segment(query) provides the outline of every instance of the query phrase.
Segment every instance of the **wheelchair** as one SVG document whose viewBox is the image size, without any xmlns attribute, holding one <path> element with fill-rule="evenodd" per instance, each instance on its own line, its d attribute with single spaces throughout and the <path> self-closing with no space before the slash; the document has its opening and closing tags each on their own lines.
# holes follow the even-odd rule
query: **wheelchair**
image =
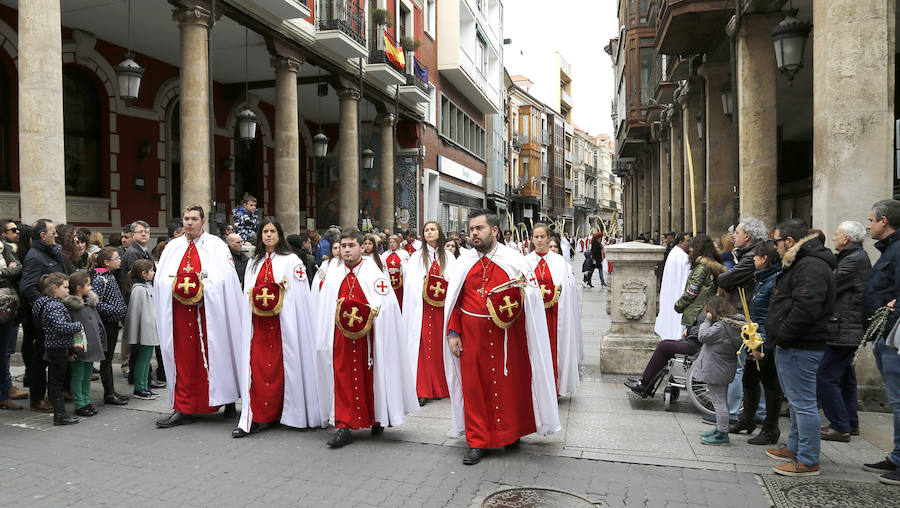
<svg viewBox="0 0 900 508">
<path fill-rule="evenodd" d="M 693 368 L 697 355 L 676 354 L 658 374 L 650 384 L 650 388 L 647 393 L 647 397 L 653 398 L 660 387 L 663 387 L 663 394 L 665 410 L 670 410 L 671 404 L 678 399 L 682 390 L 686 390 L 693 405 L 705 414 L 713 415 L 715 412 L 711 401 L 708 396 L 708 389 L 706 383 L 693 378 Z"/>
</svg>

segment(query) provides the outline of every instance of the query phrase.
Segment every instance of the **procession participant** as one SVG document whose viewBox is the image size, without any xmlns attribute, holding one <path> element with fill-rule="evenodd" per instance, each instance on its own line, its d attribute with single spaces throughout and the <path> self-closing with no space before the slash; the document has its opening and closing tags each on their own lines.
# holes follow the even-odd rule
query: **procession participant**
<svg viewBox="0 0 900 508">
<path fill-rule="evenodd" d="M 406 250 L 409 255 L 411 255 L 417 250 L 421 249 L 422 244 L 421 241 L 416 238 L 417 234 L 415 229 L 409 228 L 406 233 L 406 240 L 402 247 Z"/>
<path fill-rule="evenodd" d="M 256 234 L 255 255 L 248 263 L 245 275 L 245 291 L 250 306 L 244 313 L 245 318 L 239 364 L 242 410 L 238 426 L 232 432 L 232 438 L 242 438 L 259 429 L 260 425 L 277 421 L 284 425 L 301 428 L 322 426 L 318 392 L 316 388 L 314 330 L 311 317 L 315 315 L 315 306 L 310 292 L 305 264 L 292 250 L 286 241 L 281 223 L 272 217 L 264 217 Z"/>
<path fill-rule="evenodd" d="M 384 272 L 384 265 L 378 252 L 378 247 L 379 239 L 371 233 L 364 234 L 363 249 L 363 257 L 371 258 L 380 269 Z"/>
<path fill-rule="evenodd" d="M 404 291 L 403 286 L 406 276 L 406 272 L 410 255 L 407 251 L 400 248 L 402 238 L 398 235 L 393 235 L 388 238 L 388 249 L 381 256 L 382 264 L 386 267 L 390 282 L 402 312 L 403 305 L 403 295 Z"/>
<path fill-rule="evenodd" d="M 384 426 L 403 424 L 405 414 L 418 409 L 406 345 L 402 335 L 401 312 L 388 281 L 372 260 L 363 258 L 361 248 L 363 236 L 359 230 L 351 228 L 343 230 L 340 240 L 341 257 L 343 262 L 332 267 L 321 290 L 316 331 L 317 367 L 320 408 L 323 422 L 333 424 L 337 430 L 327 444 L 337 449 L 353 441 L 349 430 L 370 427 L 373 435 L 381 435 Z"/>
<path fill-rule="evenodd" d="M 578 372 L 578 363 L 580 354 L 581 334 L 578 294 L 574 277 L 570 268 L 563 257 L 555 252 L 550 252 L 550 230 L 545 223 L 536 223 L 532 230 L 532 243 L 535 249 L 526 256 L 529 266 L 536 277 L 542 299 L 546 317 L 557 392 L 559 396 L 574 394 L 579 383 Z"/>
<path fill-rule="evenodd" d="M 183 235 L 168 242 L 159 262 L 159 270 L 154 280 L 154 303 L 156 307 L 158 335 L 169 384 L 169 403 L 174 413 L 156 422 L 158 428 L 167 428 L 193 422 L 192 414 L 216 413 L 219 406 L 227 404 L 226 417 L 234 412 L 234 402 L 240 396 L 236 359 L 243 329 L 242 313 L 243 297 L 228 246 L 218 237 L 204 232 L 205 214 L 200 205 L 188 205 L 183 212 Z"/>
<path fill-rule="evenodd" d="M 659 299 L 659 312 L 655 322 L 655 332 L 664 340 L 679 340 L 682 336 L 682 314 L 674 310 L 675 302 L 681 297 L 684 292 L 686 282 L 691 270 L 687 252 L 690 241 L 690 234 L 682 233 L 677 239 L 677 243 L 671 250 L 665 261 Z"/>
<path fill-rule="evenodd" d="M 469 448 L 462 462 L 468 465 L 481 461 L 484 449 L 516 444 L 521 436 L 536 432 L 540 435 L 547 435 L 560 429 L 546 319 L 535 278 L 523 256 L 498 241 L 499 219 L 491 211 L 483 210 L 470 214 L 469 227 L 476 254 L 460 257 L 449 276 L 444 328 L 448 334 L 444 358 L 451 398 L 451 430 L 454 435 L 465 434 Z"/>
<path fill-rule="evenodd" d="M 321 263 L 317 269 L 315 282 L 312 286 L 312 292 L 314 299 L 318 304 L 320 292 L 329 270 L 341 262 L 340 253 L 340 249 L 339 238 L 333 243 L 331 245 L 331 254 L 324 256 Z"/>
<path fill-rule="evenodd" d="M 403 297 L 407 306 L 403 314 L 409 346 L 411 372 L 415 380 L 419 406 L 425 405 L 428 399 L 441 399 L 449 396 L 443 358 L 444 344 L 443 326 L 444 314 L 444 304 L 447 288 L 446 276 L 455 264 L 456 258 L 442 247 L 446 242 L 441 226 L 437 222 L 431 221 L 425 224 L 423 231 L 425 247 L 413 254 L 410 258 L 407 270 L 408 275 Z"/>
</svg>

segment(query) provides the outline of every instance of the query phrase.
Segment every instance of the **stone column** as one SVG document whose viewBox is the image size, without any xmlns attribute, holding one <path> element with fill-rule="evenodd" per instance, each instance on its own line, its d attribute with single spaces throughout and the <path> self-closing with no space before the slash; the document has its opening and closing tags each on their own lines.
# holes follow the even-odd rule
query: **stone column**
<svg viewBox="0 0 900 508">
<path fill-rule="evenodd" d="M 733 222 L 734 173 L 733 134 L 731 119 L 725 116 L 721 98 L 721 90 L 730 83 L 729 77 L 730 65 L 726 62 L 720 63 L 704 63 L 700 71 L 706 81 L 706 145 L 706 193 L 707 209 L 712 213 L 707 213 L 705 230 L 712 238 L 717 238 L 726 232 Z"/>
<path fill-rule="evenodd" d="M 181 39 L 180 112 L 181 195 L 182 203 L 174 203 L 173 207 L 179 212 L 187 204 L 199 204 L 211 215 L 212 193 L 210 171 L 210 123 L 209 100 L 208 51 L 207 29 L 210 22 L 210 11 L 202 7 L 195 6 L 178 10 L 173 13 L 173 19 L 179 23 Z"/>
<path fill-rule="evenodd" d="M 654 163 L 653 164 L 652 149 L 644 160 L 646 161 L 644 169 L 642 182 L 643 186 L 642 199 L 642 210 L 644 218 L 644 222 L 645 226 L 642 232 L 652 234 L 653 226 L 652 210 L 654 201 L 652 192 L 654 188 L 652 176 Z"/>
<path fill-rule="evenodd" d="M 639 373 L 643 370 L 648 359 L 659 343 L 659 336 L 653 331 L 659 304 L 655 266 L 663 260 L 665 249 L 661 246 L 632 242 L 605 247 L 607 259 L 614 265 L 614 275 L 611 279 L 607 300 L 607 311 L 611 320 L 610 330 L 601 340 L 601 370 L 606 373 L 628 374 Z"/>
<path fill-rule="evenodd" d="M 664 136 L 660 138 L 659 149 L 659 171 L 658 175 L 659 195 L 659 212 L 660 221 L 659 226 L 660 232 L 664 234 L 672 229 L 672 217 L 670 188 L 671 184 L 670 154 L 671 148 L 671 129 L 665 131 Z"/>
<path fill-rule="evenodd" d="M 671 202 L 671 228 L 677 233 L 684 231 L 686 229 L 684 223 L 684 173 L 683 169 L 684 165 L 682 145 L 682 123 L 680 109 L 676 107 L 670 120 L 671 129 L 670 142 L 670 168 L 671 184 L 670 188 Z M 674 114 L 677 110 L 679 114 Z"/>
<path fill-rule="evenodd" d="M 276 57 L 271 60 L 275 70 L 275 118 L 274 133 L 275 149 L 274 153 L 275 185 L 275 215 L 282 224 L 287 235 L 301 232 L 300 215 L 300 201 L 299 130 L 297 76 L 302 60 L 292 57 Z"/>
<path fill-rule="evenodd" d="M 35 0 L 20 3 L 18 9 L 18 103 L 20 190 L 21 216 L 23 223 L 30 224 L 41 218 L 47 218 L 59 223 L 66 223 L 63 103 L 60 0 Z"/>
<path fill-rule="evenodd" d="M 376 121 L 380 129 L 381 138 L 380 143 L 379 165 L 380 169 L 379 202 L 379 220 L 381 229 L 388 228 L 393 232 L 395 223 L 394 216 L 394 133 L 393 129 L 395 118 L 393 113 L 378 114 Z"/>
<path fill-rule="evenodd" d="M 777 69 L 770 31 L 780 19 L 780 15 L 751 15 L 743 17 L 738 36 L 737 52 L 738 94 L 736 109 L 739 125 L 740 213 L 743 217 L 749 215 L 762 219 L 770 229 L 777 219 L 777 133 L 776 78 Z M 815 34 L 822 34 L 821 30 L 817 28 Z"/>
<path fill-rule="evenodd" d="M 703 220 L 704 214 L 703 203 L 704 189 L 703 166 L 703 142 L 700 138 L 697 125 L 697 116 L 701 111 L 701 98 L 699 92 L 695 89 L 696 85 L 692 84 L 690 93 L 686 90 L 681 96 L 679 101 L 682 105 L 682 134 L 684 142 L 683 154 L 684 202 L 684 218 L 685 230 L 694 234 L 703 230 L 705 225 Z M 693 173 L 693 180 L 691 173 L 691 166 Z M 693 217 L 696 212 L 696 221 Z"/>
<path fill-rule="evenodd" d="M 661 213 L 660 208 L 660 173 L 661 165 L 660 154 L 664 148 L 658 140 L 653 144 L 652 157 L 652 168 L 650 180 L 651 188 L 651 225 L 650 229 L 651 235 L 656 230 L 660 230 L 660 217 Z"/>
<path fill-rule="evenodd" d="M 843 2 L 813 2 L 813 55 L 806 54 L 807 66 L 815 65 L 814 69 L 800 72 L 814 72 L 813 89 L 813 218 L 815 227 L 822 229 L 829 238 L 841 221 L 853 219 L 864 224 L 874 202 L 892 197 L 893 175 L 893 148 L 895 37 L 895 2 L 866 1 L 854 2 L 852 9 Z M 856 366 L 860 399 L 869 407 L 872 400 L 884 402 L 884 385 L 871 354 L 860 353 Z M 876 259 L 879 254 L 868 240 L 866 245 L 872 260 Z"/>
<path fill-rule="evenodd" d="M 360 92 L 358 88 L 348 87 L 338 91 L 340 113 L 339 126 L 339 145 L 340 149 L 338 154 L 340 223 L 341 227 L 358 227 L 359 209 L 359 168 L 360 160 L 359 155 L 358 108 L 360 97 Z"/>
</svg>

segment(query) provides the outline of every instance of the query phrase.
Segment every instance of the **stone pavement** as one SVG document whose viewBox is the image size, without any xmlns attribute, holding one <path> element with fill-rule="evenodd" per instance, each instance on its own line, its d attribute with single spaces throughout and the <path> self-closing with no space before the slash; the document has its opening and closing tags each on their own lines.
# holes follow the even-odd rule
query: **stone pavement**
<svg viewBox="0 0 900 508">
<path fill-rule="evenodd" d="M 356 432 L 356 443 L 337 451 L 324 445 L 332 431 L 276 428 L 237 441 L 229 436 L 235 423 L 213 414 L 190 426 L 164 430 L 154 429 L 154 421 L 168 411 L 164 392 L 158 401 L 133 400 L 124 408 L 97 405 L 102 414 L 70 427 L 52 427 L 50 416 L 27 411 L 0 411 L 0 501 L 0 505 L 70 506 L 99 505 L 157 506 L 161 504 L 241 506 L 270 505 L 479 506 L 482 498 L 504 486 L 544 486 L 579 494 L 601 506 L 769 506 L 756 474 L 770 474 L 773 461 L 764 456 L 764 448 L 746 444 L 747 436 L 735 437 L 731 447 L 700 446 L 697 435 L 710 428 L 684 397 L 675 402 L 671 411 L 664 411 L 662 400 L 640 400 L 623 387 L 621 376 L 603 376 L 599 371 L 600 340 L 608 324 L 604 289 L 583 289 L 584 358 L 581 385 L 575 397 L 559 403 L 563 431 L 547 437 L 525 436 L 518 452 L 495 450 L 478 466 L 462 466 L 464 440 L 448 437 L 449 402 L 431 402 L 399 428 L 387 429 L 382 439 L 372 439 L 367 432 Z M 822 477 L 876 483 L 877 477 L 861 470 L 860 463 L 884 457 L 884 451 L 868 441 L 870 432 L 883 447 L 887 420 L 881 415 L 862 414 L 864 436 L 849 443 L 822 442 Z M 94 400 L 103 400 L 99 382 L 94 384 Z M 782 433 L 786 437 L 789 421 L 782 419 Z M 126 391 L 125 380 L 117 380 L 120 393 Z M 22 373 L 22 367 L 13 368 L 14 376 Z"/>
</svg>

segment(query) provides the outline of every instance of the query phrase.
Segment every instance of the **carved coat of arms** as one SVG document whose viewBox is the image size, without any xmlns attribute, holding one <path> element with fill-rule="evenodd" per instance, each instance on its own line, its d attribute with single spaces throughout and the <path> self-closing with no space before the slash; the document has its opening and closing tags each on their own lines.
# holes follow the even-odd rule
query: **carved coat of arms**
<svg viewBox="0 0 900 508">
<path fill-rule="evenodd" d="M 634 279 L 624 282 L 621 297 L 620 307 L 625 317 L 630 320 L 639 320 L 645 313 L 647 309 L 646 282 L 638 279 Z"/>
</svg>

